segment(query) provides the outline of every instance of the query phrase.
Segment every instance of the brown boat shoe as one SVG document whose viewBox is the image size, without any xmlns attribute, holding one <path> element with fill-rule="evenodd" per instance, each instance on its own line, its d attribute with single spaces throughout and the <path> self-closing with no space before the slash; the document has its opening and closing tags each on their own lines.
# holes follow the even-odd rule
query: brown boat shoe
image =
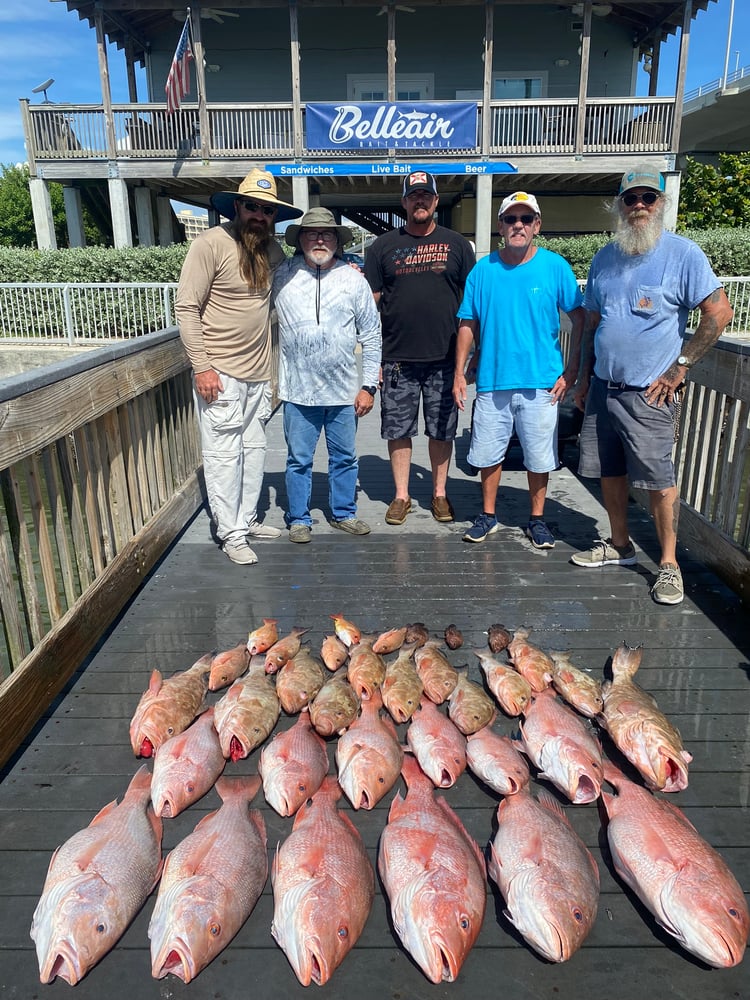
<svg viewBox="0 0 750 1000">
<path fill-rule="evenodd" d="M 448 498 L 444 496 L 436 496 L 432 498 L 431 507 L 431 512 L 434 519 L 439 522 L 444 523 L 453 522 L 455 518 L 454 510 Z"/>
<path fill-rule="evenodd" d="M 407 516 L 411 511 L 411 498 L 404 499 L 396 498 L 390 504 L 386 512 L 385 519 L 385 523 L 393 525 L 398 525 L 403 524 Z"/>
</svg>

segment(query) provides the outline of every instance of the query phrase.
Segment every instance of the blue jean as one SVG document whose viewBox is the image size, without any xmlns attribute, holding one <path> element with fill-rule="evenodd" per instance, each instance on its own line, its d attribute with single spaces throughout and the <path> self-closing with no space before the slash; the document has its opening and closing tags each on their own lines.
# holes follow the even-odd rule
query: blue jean
<svg viewBox="0 0 750 1000">
<path fill-rule="evenodd" d="M 329 506 L 333 520 L 346 520 L 356 516 L 355 494 L 358 471 L 358 462 L 355 450 L 355 439 L 357 423 L 353 405 L 331 406 L 302 406 L 285 401 L 284 406 L 283 423 L 288 452 L 285 477 L 288 505 L 285 521 L 289 525 L 297 523 L 312 525 L 309 507 L 311 498 L 313 457 L 322 430 L 324 430 L 328 454 Z"/>
</svg>

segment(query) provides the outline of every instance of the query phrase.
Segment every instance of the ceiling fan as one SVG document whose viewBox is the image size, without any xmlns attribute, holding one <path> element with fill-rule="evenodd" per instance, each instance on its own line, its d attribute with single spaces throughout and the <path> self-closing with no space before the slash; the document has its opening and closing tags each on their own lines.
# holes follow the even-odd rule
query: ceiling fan
<svg viewBox="0 0 750 1000">
<path fill-rule="evenodd" d="M 203 19 L 210 19 L 215 21 L 220 24 L 223 24 L 225 18 L 240 18 L 239 14 L 235 12 L 207 7 L 201 9 L 200 14 Z M 184 20 L 182 11 L 173 11 L 172 15 L 175 20 L 180 21 Z"/>
<path fill-rule="evenodd" d="M 415 13 L 416 9 L 412 7 L 396 4 L 395 6 L 395 10 L 410 13 Z M 386 14 L 389 8 L 389 5 L 385 4 L 376 12 L 376 16 L 380 16 Z"/>
</svg>

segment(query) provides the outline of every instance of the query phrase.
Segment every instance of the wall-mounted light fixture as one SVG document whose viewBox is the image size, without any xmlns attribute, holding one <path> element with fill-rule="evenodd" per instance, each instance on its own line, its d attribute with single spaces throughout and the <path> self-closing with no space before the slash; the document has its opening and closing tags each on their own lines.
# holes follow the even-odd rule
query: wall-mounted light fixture
<svg viewBox="0 0 750 1000">
<path fill-rule="evenodd" d="M 571 61 L 566 58 L 559 58 L 554 61 L 554 65 L 559 68 L 563 68 L 568 66 Z"/>
</svg>

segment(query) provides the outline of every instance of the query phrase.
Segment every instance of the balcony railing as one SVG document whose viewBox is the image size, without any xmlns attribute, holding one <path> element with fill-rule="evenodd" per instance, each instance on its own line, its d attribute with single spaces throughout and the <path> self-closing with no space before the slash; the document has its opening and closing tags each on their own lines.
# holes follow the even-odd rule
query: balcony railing
<svg viewBox="0 0 750 1000">
<path fill-rule="evenodd" d="M 109 150 L 103 107 L 92 105 L 29 105 L 30 159 L 44 161 L 67 159 L 153 159 L 176 158 L 202 160 L 206 151 L 211 159 L 266 157 L 289 160 L 295 156 L 293 104 L 289 103 L 207 105 L 209 136 L 201 137 L 198 105 L 184 105 L 170 116 L 163 105 L 147 104 L 114 105 L 113 112 L 115 151 Z M 492 101 L 488 155 L 667 152 L 671 147 L 675 103 L 673 98 L 646 98 L 588 99 L 584 111 L 584 127 L 579 138 L 577 99 Z M 442 158 L 448 156 L 485 155 L 481 148 L 482 108 L 480 104 L 476 145 L 468 150 L 429 150 L 426 155 Z M 303 106 L 302 147 L 304 155 L 320 159 L 362 156 L 359 151 L 313 150 L 306 147 Z M 367 157 L 390 156 L 413 158 L 414 149 L 366 150 Z"/>
</svg>

